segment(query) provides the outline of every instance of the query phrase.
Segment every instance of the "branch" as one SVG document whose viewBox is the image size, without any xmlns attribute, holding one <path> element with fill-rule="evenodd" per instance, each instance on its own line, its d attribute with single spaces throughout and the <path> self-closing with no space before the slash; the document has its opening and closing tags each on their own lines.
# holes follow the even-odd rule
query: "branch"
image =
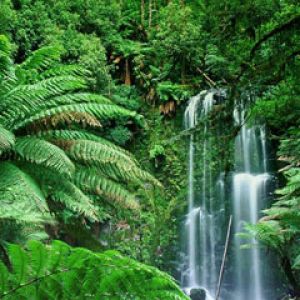
<svg viewBox="0 0 300 300">
<path fill-rule="evenodd" d="M 215 87 L 217 85 L 215 81 L 214 81 L 203 71 L 199 68 L 197 68 L 197 71 L 202 74 L 207 81 L 208 81 L 209 85 Z"/>
<path fill-rule="evenodd" d="M 286 30 L 295 25 L 296 25 L 300 24 L 300 15 L 297 15 L 297 16 L 291 19 L 286 23 L 280 25 L 276 27 L 272 30 L 266 34 L 259 40 L 257 41 L 251 49 L 250 52 L 249 60 L 241 65 L 241 69 L 239 74 L 236 79 L 238 82 L 242 76 L 249 67 L 252 60 L 254 59 L 256 51 L 260 48 L 262 44 L 275 35 L 280 32 Z"/>
<path fill-rule="evenodd" d="M 286 23 L 279 25 L 281 26 L 276 27 L 272 30 L 266 34 L 259 40 L 255 43 L 250 52 L 250 61 L 252 60 L 254 56 L 256 51 L 260 48 L 263 43 L 275 35 L 280 32 L 288 29 L 294 25 L 297 25 L 298 22 L 300 22 L 300 15 L 297 15 L 297 16 L 291 19 Z"/>
<path fill-rule="evenodd" d="M 3 298 L 7 296 L 8 295 L 12 294 L 17 291 L 17 290 L 22 288 L 33 284 L 44 279 L 53 275 L 56 275 L 62 273 L 68 272 L 72 270 L 73 269 L 65 269 L 61 270 L 48 274 L 45 275 L 31 280 L 23 284 L 21 284 L 14 288 L 1 295 L 0 294 L 0 298 Z"/>
</svg>

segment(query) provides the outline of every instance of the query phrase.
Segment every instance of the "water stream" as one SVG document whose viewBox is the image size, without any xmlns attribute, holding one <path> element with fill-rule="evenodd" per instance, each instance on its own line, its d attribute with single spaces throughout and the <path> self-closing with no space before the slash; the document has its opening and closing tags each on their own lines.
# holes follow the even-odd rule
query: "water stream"
<svg viewBox="0 0 300 300">
<path fill-rule="evenodd" d="M 219 147 L 223 147 L 218 142 L 218 137 L 212 135 L 210 130 L 217 127 L 209 118 L 216 105 L 216 90 L 209 90 L 201 93 L 191 98 L 185 112 L 185 129 L 195 129 L 190 135 L 189 139 L 188 166 L 188 211 L 184 225 L 184 234 L 185 242 L 183 261 L 181 269 L 181 284 L 188 294 L 195 289 L 202 289 L 206 291 L 206 300 L 215 299 L 220 266 L 223 253 L 228 220 L 230 215 L 233 215 L 233 222 L 229 253 L 227 258 L 225 275 L 221 291 L 221 300 L 275 300 L 272 278 L 266 279 L 270 271 L 268 263 L 258 245 L 245 250 L 240 247 L 246 242 L 235 233 L 242 232 L 245 222 L 256 223 L 260 215 L 260 210 L 267 206 L 268 198 L 272 189 L 273 176 L 269 173 L 267 144 L 264 126 L 258 126 L 246 127 L 245 122 L 245 109 L 243 104 L 236 105 L 234 112 L 234 119 L 237 125 L 242 125 L 241 129 L 235 140 L 234 170 L 226 180 L 223 167 L 214 151 Z M 253 239 L 247 242 L 254 244 L 257 242 Z M 217 124 L 222 131 L 223 124 Z"/>
</svg>

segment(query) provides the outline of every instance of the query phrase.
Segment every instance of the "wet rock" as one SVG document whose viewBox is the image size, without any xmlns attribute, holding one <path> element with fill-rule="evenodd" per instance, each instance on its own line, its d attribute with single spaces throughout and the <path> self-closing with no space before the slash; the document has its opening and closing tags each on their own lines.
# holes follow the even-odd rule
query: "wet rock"
<svg viewBox="0 0 300 300">
<path fill-rule="evenodd" d="M 226 99 L 226 92 L 223 90 L 216 90 L 213 96 L 214 102 L 215 105 L 219 105 L 224 103 Z"/>
<path fill-rule="evenodd" d="M 192 289 L 190 292 L 190 296 L 191 300 L 205 300 L 206 298 L 206 294 L 205 290 L 201 289 Z"/>
</svg>

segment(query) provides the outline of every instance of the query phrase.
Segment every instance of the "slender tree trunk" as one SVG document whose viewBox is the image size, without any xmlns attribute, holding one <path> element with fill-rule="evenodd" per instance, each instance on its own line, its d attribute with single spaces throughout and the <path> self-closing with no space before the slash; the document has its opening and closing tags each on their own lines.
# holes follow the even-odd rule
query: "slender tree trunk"
<svg viewBox="0 0 300 300">
<path fill-rule="evenodd" d="M 130 70 L 130 66 L 128 58 L 126 58 L 125 63 L 125 85 L 131 85 L 131 77 Z"/>
<path fill-rule="evenodd" d="M 182 57 L 181 72 L 181 83 L 184 84 L 185 84 L 185 74 L 186 64 L 186 60 L 184 56 Z"/>
<path fill-rule="evenodd" d="M 149 0 L 149 30 L 151 28 L 152 24 L 152 0 Z"/>
<path fill-rule="evenodd" d="M 141 0 L 141 24 L 144 25 L 145 19 L 145 0 Z"/>
</svg>

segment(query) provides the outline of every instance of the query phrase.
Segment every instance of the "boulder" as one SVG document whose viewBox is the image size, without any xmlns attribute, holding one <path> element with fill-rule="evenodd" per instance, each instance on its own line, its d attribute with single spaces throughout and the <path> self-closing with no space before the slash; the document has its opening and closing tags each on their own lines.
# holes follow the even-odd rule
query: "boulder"
<svg viewBox="0 0 300 300">
<path fill-rule="evenodd" d="M 206 294 L 205 290 L 198 288 L 200 289 L 192 289 L 190 292 L 190 296 L 191 300 L 205 300 L 206 298 Z"/>
</svg>

